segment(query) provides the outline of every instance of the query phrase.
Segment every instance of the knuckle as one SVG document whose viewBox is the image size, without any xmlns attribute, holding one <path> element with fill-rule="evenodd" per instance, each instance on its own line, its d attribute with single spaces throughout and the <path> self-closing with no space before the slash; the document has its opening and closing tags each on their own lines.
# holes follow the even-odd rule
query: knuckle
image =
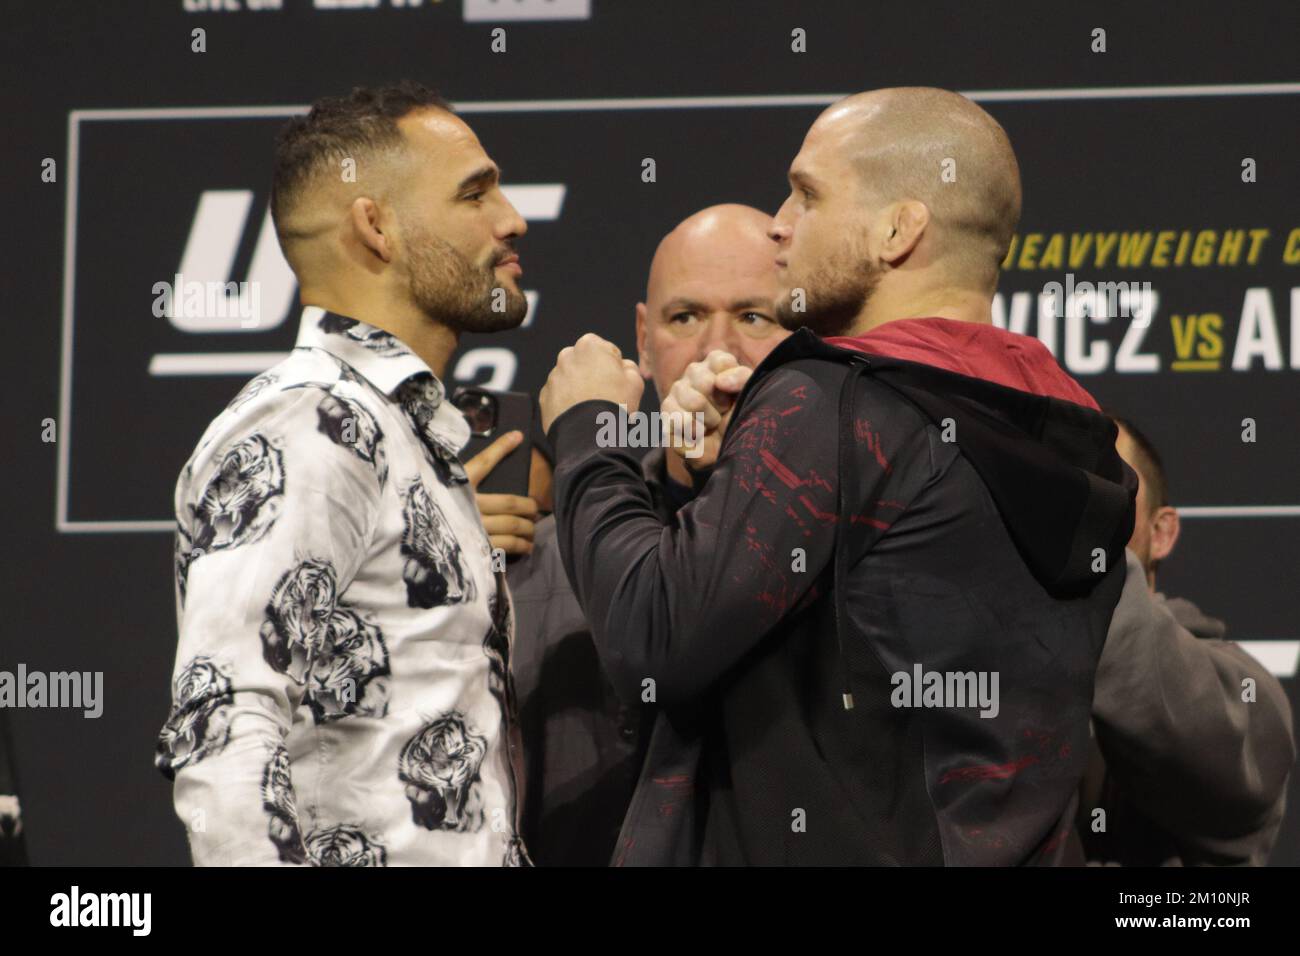
<svg viewBox="0 0 1300 956">
<path fill-rule="evenodd" d="M 696 391 L 691 391 L 684 396 L 681 405 L 681 410 L 689 412 L 697 412 L 702 411 L 709 405 L 703 395 Z"/>
</svg>

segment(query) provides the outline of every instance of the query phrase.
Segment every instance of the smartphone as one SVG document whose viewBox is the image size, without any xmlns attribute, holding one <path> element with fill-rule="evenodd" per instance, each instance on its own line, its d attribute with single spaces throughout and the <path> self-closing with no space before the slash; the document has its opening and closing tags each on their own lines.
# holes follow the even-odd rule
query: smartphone
<svg viewBox="0 0 1300 956">
<path fill-rule="evenodd" d="M 531 434 L 535 411 L 533 395 L 527 393 L 494 391 L 472 386 L 457 390 L 453 400 L 469 421 L 472 431 L 469 441 L 460 454 L 462 462 L 468 461 L 504 434 L 516 430 L 523 433 L 525 439 L 499 463 L 480 483 L 477 490 L 481 493 L 527 496 L 531 466 Z"/>
</svg>

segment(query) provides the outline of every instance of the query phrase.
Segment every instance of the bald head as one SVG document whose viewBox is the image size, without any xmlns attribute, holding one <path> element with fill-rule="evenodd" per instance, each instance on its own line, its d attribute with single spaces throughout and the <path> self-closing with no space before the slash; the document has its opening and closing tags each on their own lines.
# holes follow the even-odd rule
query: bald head
<svg viewBox="0 0 1300 956">
<path fill-rule="evenodd" d="M 742 364 L 755 367 L 786 335 L 775 322 L 775 303 L 779 290 L 774 260 L 775 247 L 768 236 L 772 217 L 753 208 L 733 203 L 708 207 L 678 224 L 659 244 L 650 267 L 645 302 L 637 305 L 638 347 L 642 374 L 652 379 L 661 398 L 692 362 L 701 360 L 716 348 L 729 352 Z"/>
<path fill-rule="evenodd" d="M 960 94 L 936 88 L 904 87 L 864 92 L 840 100 L 822 113 L 810 131 L 836 145 L 859 177 L 863 196 L 876 206 L 913 199 L 925 204 L 930 214 L 935 256 L 959 271 L 988 276 L 993 283 L 1020 218 L 1021 190 L 1017 160 L 1005 131 L 984 109 Z"/>
<path fill-rule="evenodd" d="M 722 204 L 706 208 L 682 221 L 660 241 L 651 264 L 647 286 L 647 302 L 661 298 L 665 287 L 674 284 L 684 275 L 689 275 L 692 281 L 703 285 L 716 278 L 731 279 L 740 276 L 767 276 L 771 271 L 774 249 L 768 234 L 771 217 L 755 208 L 737 204 Z"/>
</svg>

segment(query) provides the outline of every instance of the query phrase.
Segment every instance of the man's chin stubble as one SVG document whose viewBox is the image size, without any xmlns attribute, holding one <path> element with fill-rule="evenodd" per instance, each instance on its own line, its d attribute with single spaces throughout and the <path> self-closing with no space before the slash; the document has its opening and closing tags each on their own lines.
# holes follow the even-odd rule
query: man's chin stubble
<svg viewBox="0 0 1300 956">
<path fill-rule="evenodd" d="M 479 306 L 461 316 L 461 331 L 480 334 L 487 334 L 512 330 L 520 326 L 525 318 L 527 311 L 527 300 L 521 293 L 500 287 L 505 293 L 505 308 L 498 312 L 491 307 L 496 300 L 495 292 L 497 287 L 493 287 Z"/>
<path fill-rule="evenodd" d="M 840 306 L 822 307 L 797 313 L 778 306 L 776 316 L 779 324 L 788 331 L 796 331 L 802 328 L 807 328 L 822 338 L 844 335 L 852 328 L 860 307 L 846 303 Z"/>
<path fill-rule="evenodd" d="M 460 334 L 488 334 L 512 330 L 522 324 L 527 312 L 527 301 L 523 293 L 496 282 L 494 275 L 490 282 L 484 282 L 482 294 L 456 302 L 440 301 L 427 301 L 422 309 L 431 321 L 449 328 Z M 505 293 L 504 309 L 499 311 L 492 307 L 498 298 L 496 294 L 498 288 Z"/>
</svg>

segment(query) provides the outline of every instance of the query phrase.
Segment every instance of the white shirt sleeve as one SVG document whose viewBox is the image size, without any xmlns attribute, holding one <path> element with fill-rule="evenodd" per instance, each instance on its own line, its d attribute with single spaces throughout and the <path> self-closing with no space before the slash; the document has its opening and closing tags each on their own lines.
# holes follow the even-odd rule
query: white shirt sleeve
<svg viewBox="0 0 1300 956">
<path fill-rule="evenodd" d="M 381 483 L 374 464 L 339 440 L 338 428 L 327 429 L 321 400 L 330 401 L 323 389 L 311 386 L 270 393 L 241 409 L 228 411 L 213 424 L 214 438 L 198 452 L 177 486 L 177 568 L 179 633 L 171 714 L 159 736 L 156 763 L 174 781 L 175 810 L 187 829 L 196 865 L 302 864 L 306 859 L 285 738 L 302 703 L 313 694 L 315 653 L 328 647 L 346 609 L 339 601 L 366 555 L 379 513 Z"/>
</svg>

